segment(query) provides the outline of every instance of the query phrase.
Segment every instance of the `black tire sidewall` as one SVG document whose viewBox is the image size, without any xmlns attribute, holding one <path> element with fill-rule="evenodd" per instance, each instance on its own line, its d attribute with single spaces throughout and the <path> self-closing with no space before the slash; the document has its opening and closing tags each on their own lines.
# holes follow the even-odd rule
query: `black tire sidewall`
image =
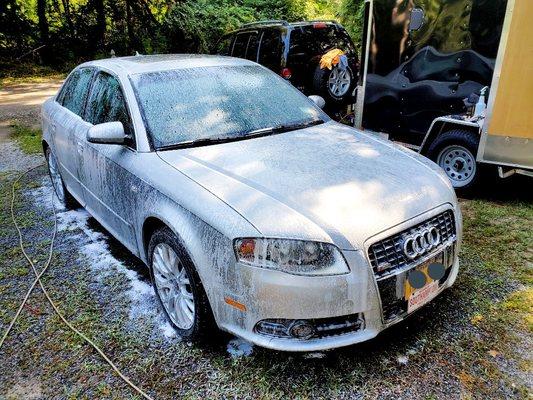
<svg viewBox="0 0 533 400">
<path fill-rule="evenodd" d="M 206 327 L 211 321 L 212 317 L 210 313 L 209 303 L 198 274 L 193 264 L 189 255 L 174 233 L 170 229 L 165 227 L 156 231 L 151 237 L 148 248 L 147 257 L 151 279 L 158 302 L 166 317 L 170 324 L 182 338 L 193 341 L 201 339 L 205 336 L 206 331 Z M 170 246 L 176 253 L 180 259 L 188 275 L 194 299 L 195 312 L 193 324 L 191 328 L 185 330 L 180 328 L 174 324 L 167 312 L 160 297 L 155 281 L 152 265 L 153 252 L 156 246 L 162 242 Z"/>
<path fill-rule="evenodd" d="M 52 185 L 52 187 L 58 199 L 67 210 L 71 210 L 77 208 L 78 204 L 74 197 L 70 193 L 67 188 L 61 176 L 60 172 L 59 172 L 61 179 L 61 184 L 63 188 L 64 198 L 63 202 L 60 200 L 54 185 L 53 184 L 53 179 L 50 171 L 49 162 L 49 157 L 53 154 L 51 148 L 47 147 L 45 150 L 45 157 L 47 165 L 48 172 Z M 58 169 L 59 167 L 57 157 L 54 155 L 56 161 L 56 165 Z"/>
</svg>

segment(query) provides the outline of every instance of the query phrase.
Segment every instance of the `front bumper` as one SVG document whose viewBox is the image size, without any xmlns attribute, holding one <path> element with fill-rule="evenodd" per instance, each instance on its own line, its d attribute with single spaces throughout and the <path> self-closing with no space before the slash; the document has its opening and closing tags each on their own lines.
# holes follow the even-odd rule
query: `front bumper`
<svg viewBox="0 0 533 400">
<path fill-rule="evenodd" d="M 392 321 L 386 321 L 383 316 L 383 310 L 377 282 L 365 251 L 342 251 L 351 270 L 348 274 L 333 276 L 299 276 L 235 263 L 233 290 L 227 295 L 247 307 L 245 311 L 226 306 L 224 318 L 218 319 L 220 328 L 260 346 L 272 349 L 286 351 L 316 351 L 341 347 L 369 340 L 385 329 L 405 319 L 407 314 L 399 316 Z M 256 326 L 259 321 L 278 319 L 311 320 L 358 315 L 362 316 L 364 321 L 360 327 L 351 332 L 328 336 L 314 337 L 310 339 L 283 338 L 272 336 L 257 332 Z M 444 282 L 440 284 L 437 296 L 444 290 L 452 285 L 456 279 L 459 267 L 458 255 L 461 231 L 457 228 L 457 239 L 448 263 L 450 269 Z M 397 233 L 403 229 L 404 223 L 394 229 Z M 460 216 L 455 219 L 459 225 Z"/>
</svg>

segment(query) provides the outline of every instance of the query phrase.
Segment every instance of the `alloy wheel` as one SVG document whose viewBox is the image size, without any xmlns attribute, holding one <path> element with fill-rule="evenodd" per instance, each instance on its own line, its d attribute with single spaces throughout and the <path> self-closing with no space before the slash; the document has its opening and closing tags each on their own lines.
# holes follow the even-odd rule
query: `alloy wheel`
<svg viewBox="0 0 533 400">
<path fill-rule="evenodd" d="M 195 303 L 189 276 L 185 268 L 183 263 L 172 247 L 165 243 L 160 243 L 153 249 L 152 260 L 152 266 L 155 285 L 162 303 L 167 313 L 171 320 L 179 329 L 188 330 L 193 326 L 195 317 Z"/>
<path fill-rule="evenodd" d="M 331 95 L 337 97 L 341 97 L 345 95 L 348 91 L 350 87 L 351 83 L 351 77 L 348 69 L 341 70 L 338 68 L 333 68 L 328 79 L 328 89 Z"/>
</svg>

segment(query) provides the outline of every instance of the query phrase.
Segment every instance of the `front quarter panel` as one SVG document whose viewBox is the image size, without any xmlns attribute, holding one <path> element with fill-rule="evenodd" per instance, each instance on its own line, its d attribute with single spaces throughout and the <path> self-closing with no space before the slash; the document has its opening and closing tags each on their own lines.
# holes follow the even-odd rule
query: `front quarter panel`
<svg viewBox="0 0 533 400">
<path fill-rule="evenodd" d="M 149 238 L 143 237 L 143 224 L 149 218 L 157 218 L 172 230 L 187 251 L 195 266 L 211 303 L 216 320 L 219 321 L 225 289 L 231 282 L 230 266 L 235 262 L 233 247 L 233 238 L 245 236 L 257 236 L 261 234 L 238 213 L 210 192 L 163 161 L 154 153 L 138 153 L 136 162 L 131 165 L 132 172 L 139 178 L 136 196 L 138 200 L 136 210 L 132 210 L 136 215 L 136 236 L 141 260 L 147 263 L 147 245 Z"/>
</svg>

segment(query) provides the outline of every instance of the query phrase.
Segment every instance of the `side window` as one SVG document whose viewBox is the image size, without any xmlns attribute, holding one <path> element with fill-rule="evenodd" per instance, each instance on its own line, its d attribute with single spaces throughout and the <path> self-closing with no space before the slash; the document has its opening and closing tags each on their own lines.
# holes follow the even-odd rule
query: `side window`
<svg viewBox="0 0 533 400">
<path fill-rule="evenodd" d="M 248 41 L 250 34 L 248 33 L 242 33 L 237 35 L 234 43 L 232 55 L 234 57 L 244 58 L 245 57 Z"/>
<path fill-rule="evenodd" d="M 63 90 L 61 91 L 59 100 L 62 105 L 74 113 L 81 116 L 84 107 L 93 73 L 93 70 L 89 68 L 82 68 L 82 69 L 75 71 L 70 77 Z"/>
<path fill-rule="evenodd" d="M 273 30 L 265 30 L 262 37 L 259 52 L 259 57 L 258 62 L 276 72 L 279 72 L 280 67 L 281 55 L 281 36 L 279 31 Z"/>
<path fill-rule="evenodd" d="M 256 61 L 257 60 L 258 40 L 258 33 L 254 32 L 250 34 L 250 35 L 246 52 L 246 56 L 245 58 L 252 61 Z"/>
<path fill-rule="evenodd" d="M 231 54 L 231 47 L 233 36 L 229 35 L 231 36 L 226 36 L 221 38 L 216 47 L 216 54 L 227 56 Z"/>
<path fill-rule="evenodd" d="M 118 121 L 122 122 L 126 134 L 132 138 L 128 145 L 133 147 L 133 127 L 126 103 L 119 81 L 114 77 L 104 72 L 100 72 L 97 76 L 92 87 L 87 106 L 86 120 L 94 125 L 102 123 Z"/>
</svg>

